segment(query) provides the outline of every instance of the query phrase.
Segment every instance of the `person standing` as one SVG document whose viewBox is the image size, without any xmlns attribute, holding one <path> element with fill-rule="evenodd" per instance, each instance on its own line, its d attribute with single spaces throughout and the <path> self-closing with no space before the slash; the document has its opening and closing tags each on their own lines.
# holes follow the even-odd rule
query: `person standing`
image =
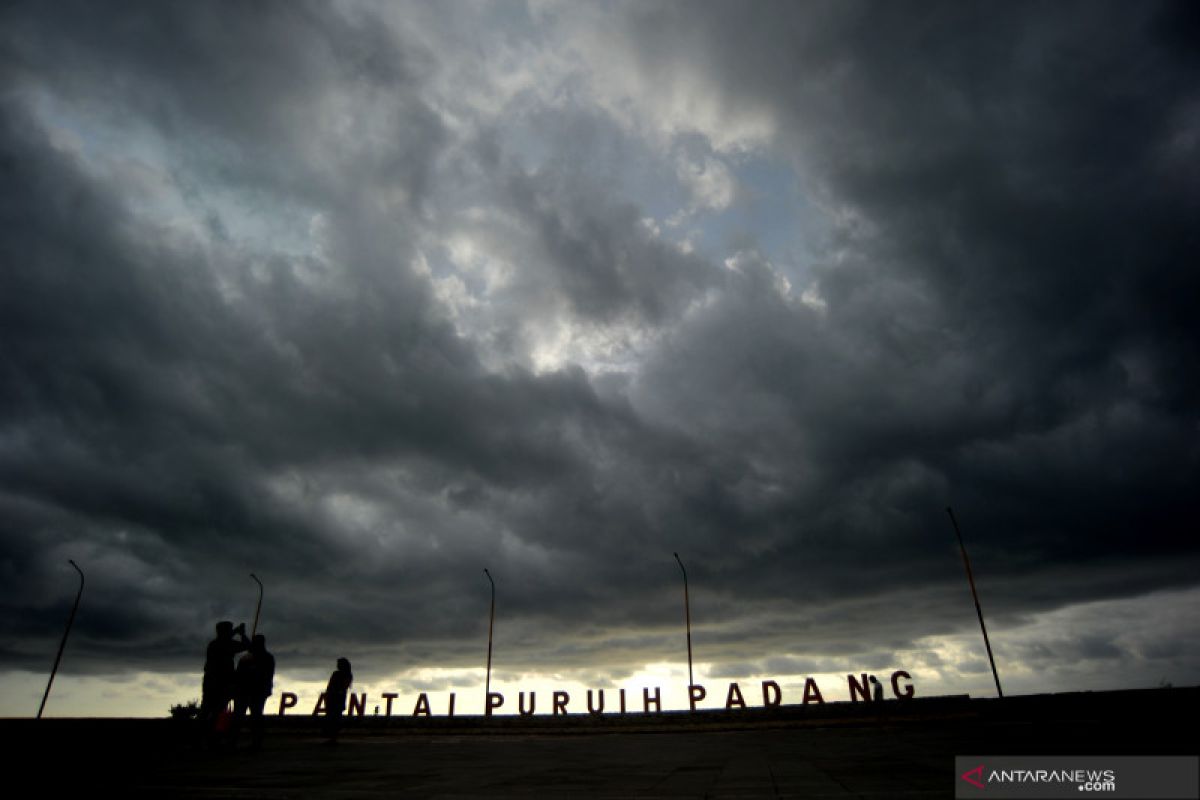
<svg viewBox="0 0 1200 800">
<path fill-rule="evenodd" d="M 346 706 L 347 695 L 353 680 L 350 662 L 345 657 L 337 659 L 337 669 L 331 674 L 325 694 L 326 717 L 324 731 L 330 744 L 336 744 L 342 721 L 342 716 Z"/>
<path fill-rule="evenodd" d="M 233 657 L 248 648 L 244 622 L 235 629 L 231 621 L 221 621 L 216 624 L 216 638 L 207 645 L 202 688 L 202 699 L 199 717 L 203 731 L 210 743 L 217 737 L 220 718 L 233 696 L 235 671 Z M 240 641 L 234 638 L 235 632 L 240 637 Z"/>
<path fill-rule="evenodd" d="M 236 746 L 237 734 L 247 710 L 250 714 L 252 749 L 257 750 L 261 748 L 263 733 L 263 711 L 266 700 L 272 693 L 275 659 L 265 646 L 265 636 L 257 633 L 252 640 L 247 653 L 239 660 L 235 675 L 235 703 L 232 740 Z"/>
</svg>

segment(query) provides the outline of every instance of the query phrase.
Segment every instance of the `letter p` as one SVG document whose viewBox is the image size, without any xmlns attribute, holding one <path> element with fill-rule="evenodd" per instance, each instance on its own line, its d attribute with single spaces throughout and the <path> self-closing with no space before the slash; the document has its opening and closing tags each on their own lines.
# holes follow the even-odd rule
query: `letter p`
<svg viewBox="0 0 1200 800">
<path fill-rule="evenodd" d="M 298 702 L 298 698 L 296 694 L 291 692 L 282 692 L 280 696 L 280 701 L 278 715 L 282 717 L 285 713 L 286 709 L 291 708 L 296 706 Z"/>
</svg>

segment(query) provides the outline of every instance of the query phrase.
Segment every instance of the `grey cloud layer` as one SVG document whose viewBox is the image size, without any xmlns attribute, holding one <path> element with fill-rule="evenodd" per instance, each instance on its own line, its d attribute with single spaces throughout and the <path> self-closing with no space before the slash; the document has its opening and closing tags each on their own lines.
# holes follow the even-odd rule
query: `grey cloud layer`
<svg viewBox="0 0 1200 800">
<path fill-rule="evenodd" d="M 363 655 L 368 672 L 422 664 L 475 665 L 483 629 L 484 564 L 499 577 L 510 664 L 614 669 L 677 657 L 674 549 L 689 558 L 702 658 L 739 663 L 792 651 L 824 658 L 910 646 L 915 639 L 971 625 L 943 506 L 953 501 L 967 526 L 999 624 L 1072 603 L 1195 583 L 1198 464 L 1196 284 L 1196 61 L 1180 41 L 1195 24 L 1186 8 L 797 5 L 632 5 L 611 28 L 645 74 L 686 79 L 733 114 L 771 112 L 774 150 L 796 166 L 831 217 L 829 238 L 814 265 L 824 309 L 787 297 L 768 258 L 745 246 L 731 270 L 714 254 L 687 254 L 647 230 L 638 197 L 622 197 L 566 135 L 545 140 L 572 156 L 521 167 L 502 135 L 448 118 L 432 87 L 439 68 L 462 53 L 429 47 L 360 6 L 155 4 L 124 9 L 12 7 L 4 14 L 0 310 L 0 528 L 4 551 L 0 656 L 6 666 L 39 668 L 61 618 L 68 556 L 95 572 L 75 669 L 190 668 L 214 618 L 247 615 L 250 570 L 269 580 L 268 626 L 281 658 L 308 669 L 338 649 Z M 436 288 L 453 266 L 415 267 L 429 244 L 467 223 L 515 273 L 473 312 L 447 309 Z M 527 326 L 542 319 L 648 342 L 621 374 L 528 368 Z M 178 225 L 119 164 L 149 160 L 155 147 L 197 226 Z M 585 115 L 574 95 L 537 118 L 568 133 Z"/>
</svg>

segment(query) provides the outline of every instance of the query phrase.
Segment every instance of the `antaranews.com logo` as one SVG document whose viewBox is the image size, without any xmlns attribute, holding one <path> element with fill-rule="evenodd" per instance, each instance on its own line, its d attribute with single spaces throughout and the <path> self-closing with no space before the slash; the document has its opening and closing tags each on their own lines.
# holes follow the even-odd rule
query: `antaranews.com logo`
<svg viewBox="0 0 1200 800">
<path fill-rule="evenodd" d="M 1096 795 L 1108 798 L 1161 798 L 1165 800 L 1200 797 L 1198 771 L 1200 760 L 1195 756 L 958 756 L 955 761 L 955 798 L 1063 798 Z"/>
<path fill-rule="evenodd" d="M 1116 773 L 1113 769 L 1097 770 L 1072 769 L 1070 770 L 994 769 L 989 770 L 982 764 L 962 774 L 962 779 L 981 789 L 989 785 L 1018 784 L 1074 784 L 1079 791 L 1094 792 L 1116 792 Z"/>
</svg>

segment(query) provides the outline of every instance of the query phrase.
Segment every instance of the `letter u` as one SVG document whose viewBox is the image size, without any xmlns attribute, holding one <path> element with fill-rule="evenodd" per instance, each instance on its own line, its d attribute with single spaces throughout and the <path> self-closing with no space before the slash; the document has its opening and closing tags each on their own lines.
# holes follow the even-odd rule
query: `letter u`
<svg viewBox="0 0 1200 800">
<path fill-rule="evenodd" d="M 530 691 L 530 704 L 528 712 L 524 709 L 524 692 L 519 692 L 519 713 L 526 716 L 534 714 L 535 704 L 535 692 Z"/>
<path fill-rule="evenodd" d="M 593 707 L 593 692 L 589 688 L 587 695 L 587 703 L 589 712 L 597 715 L 603 713 L 604 707 L 604 690 L 598 690 L 599 707 Z"/>
</svg>

